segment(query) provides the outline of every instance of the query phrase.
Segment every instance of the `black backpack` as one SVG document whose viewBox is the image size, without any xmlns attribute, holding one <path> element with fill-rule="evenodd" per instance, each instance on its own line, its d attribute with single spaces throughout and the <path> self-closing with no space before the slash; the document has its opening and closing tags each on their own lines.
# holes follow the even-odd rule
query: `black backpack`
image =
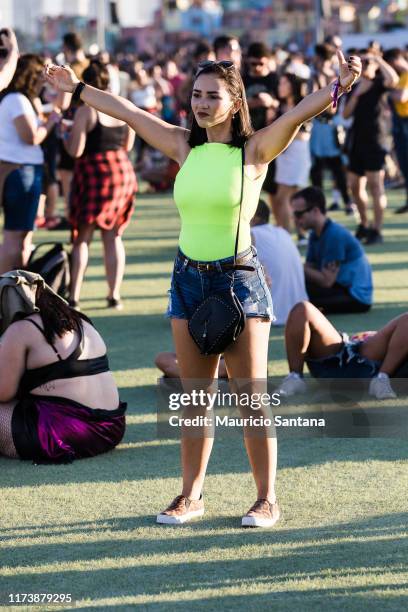
<svg viewBox="0 0 408 612">
<path fill-rule="evenodd" d="M 69 289 L 70 281 L 70 274 L 69 255 L 65 250 L 63 244 L 59 242 L 44 242 L 36 246 L 31 253 L 27 266 L 27 270 L 33 272 L 40 274 L 51 288 L 62 297 L 66 297 Z M 52 247 L 42 255 L 38 255 L 39 251 L 45 246 Z"/>
</svg>

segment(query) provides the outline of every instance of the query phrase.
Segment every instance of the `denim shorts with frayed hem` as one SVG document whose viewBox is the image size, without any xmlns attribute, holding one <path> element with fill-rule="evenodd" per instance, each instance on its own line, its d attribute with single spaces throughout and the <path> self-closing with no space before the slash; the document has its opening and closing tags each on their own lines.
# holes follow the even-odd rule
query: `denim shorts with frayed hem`
<svg viewBox="0 0 408 612">
<path fill-rule="evenodd" d="M 320 359 L 308 359 L 306 362 L 311 375 L 315 378 L 371 378 L 377 375 L 382 362 L 372 360 L 360 355 L 361 341 L 352 341 L 348 340 L 347 336 L 343 334 L 343 345 L 337 353 Z"/>
<path fill-rule="evenodd" d="M 171 287 L 168 292 L 169 296 L 169 302 L 166 315 L 168 318 L 189 319 L 202 301 L 212 294 L 228 291 L 231 286 L 241 303 L 245 314 L 247 318 L 261 318 L 270 321 L 274 320 L 272 299 L 262 267 L 259 261 L 254 246 L 239 254 L 236 258 L 245 257 L 252 249 L 253 257 L 244 263 L 254 267 L 254 271 L 239 270 L 233 271 L 223 271 L 222 269 L 210 271 L 203 271 L 188 265 L 188 261 L 178 255 L 175 260 L 171 283 Z M 215 261 L 202 263 L 210 263 L 216 266 L 233 263 L 233 256 Z"/>
</svg>

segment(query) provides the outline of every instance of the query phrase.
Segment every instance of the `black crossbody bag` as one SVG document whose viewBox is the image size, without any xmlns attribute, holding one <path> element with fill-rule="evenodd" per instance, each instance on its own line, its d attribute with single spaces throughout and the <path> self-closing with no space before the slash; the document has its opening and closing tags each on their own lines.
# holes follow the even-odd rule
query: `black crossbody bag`
<svg viewBox="0 0 408 612">
<path fill-rule="evenodd" d="M 188 328 L 191 336 L 202 354 L 206 355 L 223 353 L 227 347 L 237 339 L 244 329 L 245 325 L 245 314 L 241 304 L 233 289 L 234 281 L 234 271 L 229 290 L 210 295 L 197 307 L 188 320 Z M 241 152 L 241 188 L 238 224 L 235 245 L 233 265 L 229 266 L 229 270 L 243 269 L 253 271 L 253 266 L 244 266 L 236 263 L 244 185 L 244 172 L 245 154 L 243 146 Z M 173 277 L 174 286 L 187 316 L 188 310 L 180 290 L 177 284 L 176 273 Z"/>
</svg>

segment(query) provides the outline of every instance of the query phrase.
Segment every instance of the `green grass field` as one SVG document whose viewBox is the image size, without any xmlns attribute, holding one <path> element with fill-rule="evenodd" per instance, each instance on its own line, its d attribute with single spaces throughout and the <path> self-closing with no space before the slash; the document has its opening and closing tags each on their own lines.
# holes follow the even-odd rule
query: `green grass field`
<svg viewBox="0 0 408 612">
<path fill-rule="evenodd" d="M 65 609 L 86 610 L 259 610 L 306 611 L 327 610 L 404 610 L 408 608 L 407 492 L 408 488 L 407 440 L 400 439 L 284 439 L 280 445 L 277 490 L 284 517 L 272 531 L 240 529 L 240 518 L 256 497 L 242 441 L 236 437 L 216 441 L 205 486 L 206 518 L 177 529 L 155 525 L 154 515 L 180 491 L 178 442 L 156 439 L 156 370 L 152 362 L 157 351 L 172 349 L 169 323 L 164 317 L 172 262 L 177 242 L 178 218 L 170 197 L 139 196 L 133 221 L 126 234 L 128 261 L 123 293 L 126 310 L 118 314 L 104 309 L 106 290 L 99 237 L 93 245 L 81 303 L 107 341 L 111 364 L 123 399 L 129 403 L 127 431 L 123 443 L 113 453 L 63 466 L 38 466 L 0 458 L 0 595 L 1 609 L 10 609 L 8 593 L 71 593 L 74 602 Z M 350 332 L 377 328 L 396 315 L 408 309 L 408 219 L 395 216 L 391 210 L 402 203 L 402 191 L 390 191 L 384 245 L 368 248 L 375 275 L 375 308 L 366 315 L 332 317 L 338 327 Z M 271 375 L 286 374 L 282 328 L 273 329 L 270 341 L 269 370 Z M 51 235 L 38 231 L 37 241 L 49 239 Z M 332 217 L 350 223 L 341 212 Z M 42 604 L 37 609 L 56 609 Z"/>
</svg>

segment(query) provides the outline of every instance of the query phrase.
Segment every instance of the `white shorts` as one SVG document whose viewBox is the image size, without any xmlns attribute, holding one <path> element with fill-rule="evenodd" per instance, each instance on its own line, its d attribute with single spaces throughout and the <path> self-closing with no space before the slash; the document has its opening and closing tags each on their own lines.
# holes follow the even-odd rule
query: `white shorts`
<svg viewBox="0 0 408 612">
<path fill-rule="evenodd" d="M 308 185 L 311 165 L 310 142 L 301 140 L 295 139 L 284 152 L 279 155 L 276 160 L 276 167 L 275 182 L 281 184 L 289 186 L 304 187 Z"/>
</svg>

